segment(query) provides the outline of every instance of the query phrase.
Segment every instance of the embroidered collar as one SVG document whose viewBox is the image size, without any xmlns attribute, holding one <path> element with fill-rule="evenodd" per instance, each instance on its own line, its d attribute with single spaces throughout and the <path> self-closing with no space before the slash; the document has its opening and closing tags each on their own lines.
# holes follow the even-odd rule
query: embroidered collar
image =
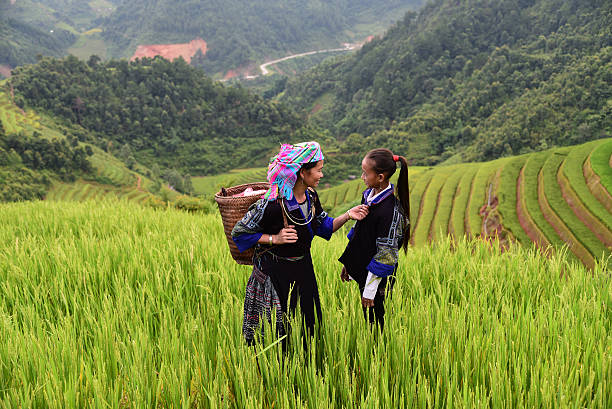
<svg viewBox="0 0 612 409">
<path fill-rule="evenodd" d="M 369 197 L 373 189 L 371 188 L 367 189 L 363 192 L 363 196 L 365 201 L 367 205 L 373 205 L 377 204 L 381 202 L 394 193 L 394 185 L 390 183 L 388 187 L 371 198 Z"/>
<path fill-rule="evenodd" d="M 282 199 L 285 201 L 286 209 L 289 211 L 294 211 L 299 208 L 299 204 L 297 200 L 294 195 L 289 199 Z M 310 208 L 310 204 L 311 200 L 308 190 L 306 190 L 306 197 L 308 205 L 308 208 Z"/>
</svg>

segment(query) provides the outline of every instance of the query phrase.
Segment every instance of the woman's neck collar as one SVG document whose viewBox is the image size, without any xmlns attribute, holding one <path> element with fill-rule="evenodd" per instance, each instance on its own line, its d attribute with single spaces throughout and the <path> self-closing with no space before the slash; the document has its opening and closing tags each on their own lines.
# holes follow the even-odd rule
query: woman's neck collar
<svg viewBox="0 0 612 409">
<path fill-rule="evenodd" d="M 376 195 L 380 193 L 389 187 L 390 183 L 387 179 L 386 184 L 378 188 L 373 188 L 373 192 L 375 196 Z"/>
</svg>

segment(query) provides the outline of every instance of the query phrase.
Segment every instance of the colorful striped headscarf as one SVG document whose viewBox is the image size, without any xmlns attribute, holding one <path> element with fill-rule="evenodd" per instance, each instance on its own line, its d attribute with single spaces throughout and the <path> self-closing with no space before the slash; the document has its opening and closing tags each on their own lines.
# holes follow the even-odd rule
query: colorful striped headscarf
<svg viewBox="0 0 612 409">
<path fill-rule="evenodd" d="M 284 197 L 289 200 L 294 196 L 292 190 L 297 180 L 297 174 L 302 165 L 307 163 L 316 162 L 324 159 L 319 143 L 314 142 L 306 142 L 294 145 L 288 144 L 283 144 L 278 155 L 274 156 L 269 164 L 267 177 L 268 181 L 271 185 L 269 189 L 263 197 L 269 201 L 275 200 L 280 196 Z"/>
</svg>

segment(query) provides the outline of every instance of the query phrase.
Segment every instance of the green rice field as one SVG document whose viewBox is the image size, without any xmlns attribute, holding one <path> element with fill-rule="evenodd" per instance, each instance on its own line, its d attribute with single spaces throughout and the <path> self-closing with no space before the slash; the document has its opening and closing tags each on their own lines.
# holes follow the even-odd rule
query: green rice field
<svg viewBox="0 0 612 409">
<path fill-rule="evenodd" d="M 241 337 L 243 296 L 250 267 L 236 265 L 230 257 L 219 216 L 146 208 L 131 202 L 106 199 L 82 202 L 34 202 L 0 205 L 0 408 L 34 407 L 39 408 L 338 408 L 375 407 L 446 408 L 612 408 L 612 288 L 609 271 L 599 263 L 590 270 L 557 252 L 547 259 L 533 249 L 513 246 L 505 253 L 485 242 L 439 239 L 434 245 L 414 247 L 401 256 L 394 293 L 386 303 L 387 321 L 383 334 L 370 330 L 363 320 L 357 286 L 340 282 L 338 257 L 346 244 L 345 231 L 337 232 L 329 243 L 317 238 L 312 250 L 324 314 L 320 330 L 304 351 L 300 326 L 295 324 L 285 354 L 268 330 L 260 345 L 248 349 Z"/>
<path fill-rule="evenodd" d="M 612 139 L 607 138 L 571 147 L 559 148 L 482 163 L 468 163 L 445 166 L 409 168 L 411 244 L 421 246 L 450 236 L 456 239 L 464 237 L 485 237 L 492 239 L 500 230 L 503 236 L 530 248 L 535 241 L 537 247 L 544 252 L 566 248 L 567 256 L 583 263 L 591 269 L 597 261 L 605 260 L 612 269 Z M 334 217 L 360 202 L 365 185 L 358 178 L 327 189 L 318 190 L 324 208 Z M 264 168 L 236 170 L 225 174 L 192 179 L 197 192 L 213 195 L 220 187 L 265 180 Z M 494 233 L 485 230 L 484 219 L 492 214 L 488 224 Z M 395 183 L 399 172 L 391 180 Z"/>
</svg>

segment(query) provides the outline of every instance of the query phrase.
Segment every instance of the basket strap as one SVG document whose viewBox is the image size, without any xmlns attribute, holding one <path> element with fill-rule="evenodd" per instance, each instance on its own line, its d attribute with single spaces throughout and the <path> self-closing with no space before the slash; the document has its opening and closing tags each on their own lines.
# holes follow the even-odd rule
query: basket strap
<svg viewBox="0 0 612 409">
<path fill-rule="evenodd" d="M 280 197 L 277 199 L 281 208 L 281 212 L 283 217 L 284 227 L 287 228 L 288 226 L 287 216 L 286 215 L 282 205 L 280 202 L 282 199 L 282 197 Z"/>
</svg>

